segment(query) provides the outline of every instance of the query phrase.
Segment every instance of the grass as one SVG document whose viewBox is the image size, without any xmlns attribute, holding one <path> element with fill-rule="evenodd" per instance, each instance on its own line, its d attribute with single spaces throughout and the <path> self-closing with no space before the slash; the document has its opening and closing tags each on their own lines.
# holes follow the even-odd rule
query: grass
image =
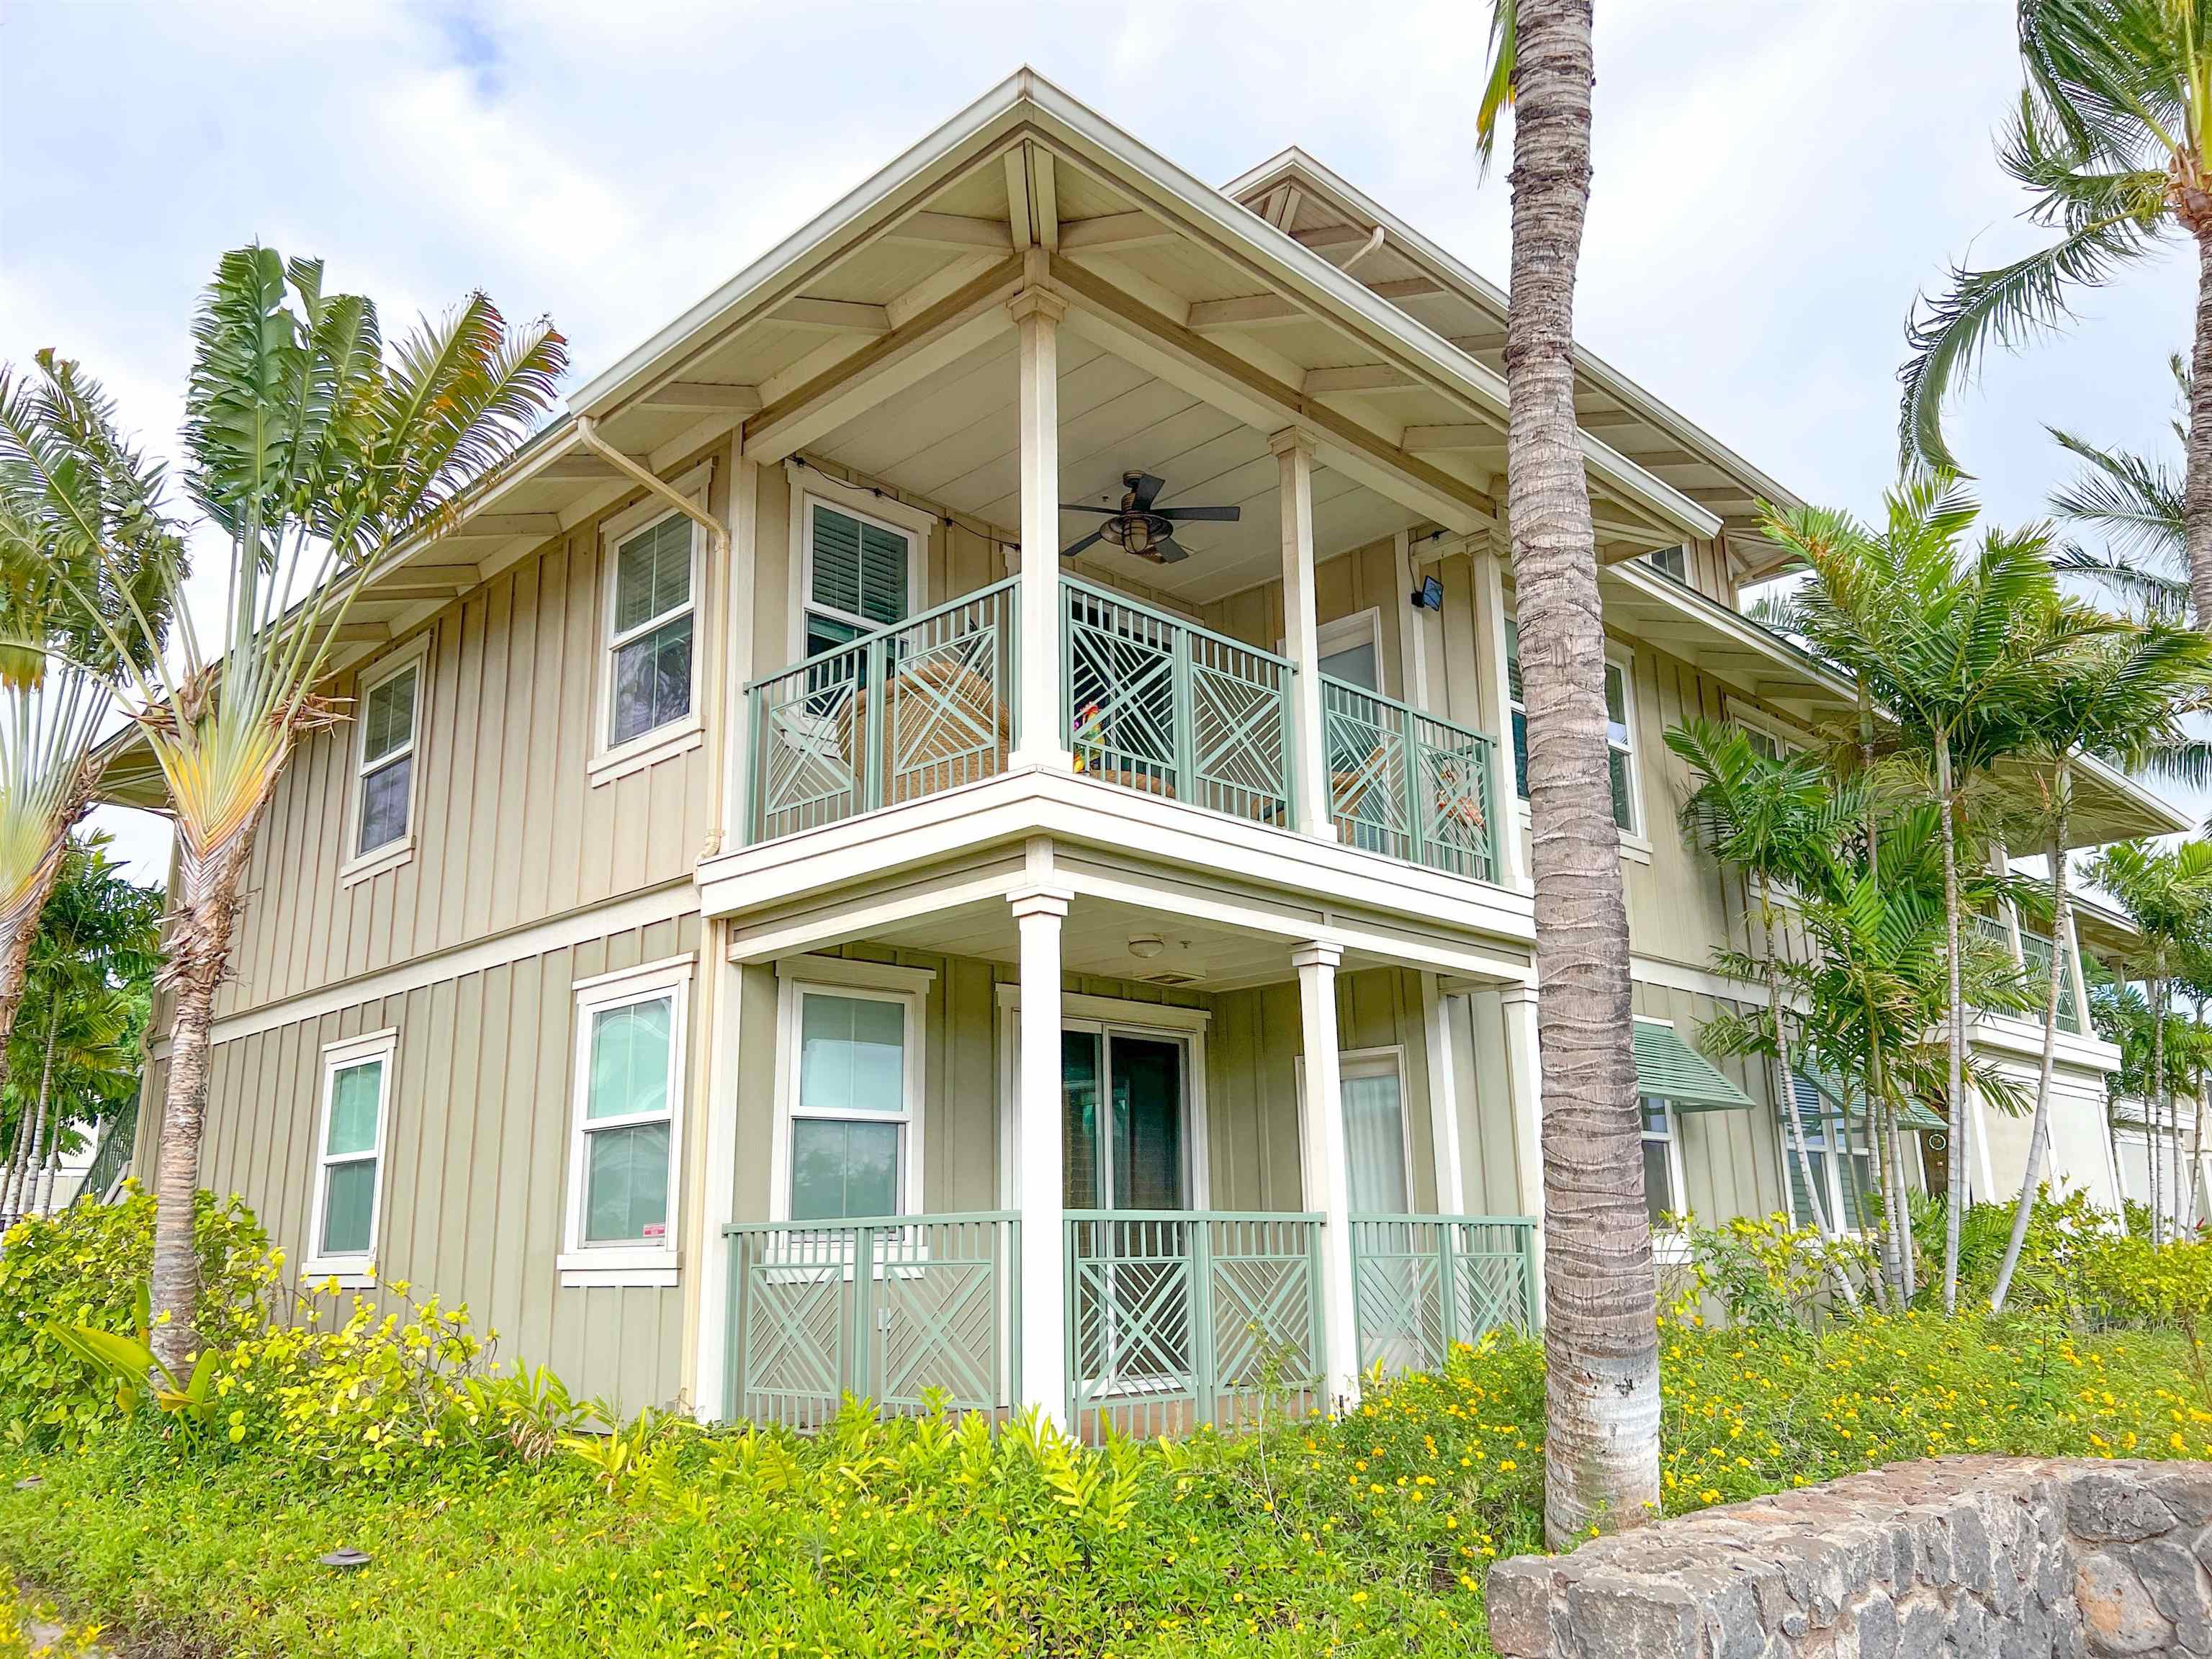
<svg viewBox="0 0 2212 1659">
<path fill-rule="evenodd" d="M 1491 1559 L 1537 1545 L 1540 1497 L 1541 1356 L 1527 1343 L 1459 1352 L 1444 1372 L 1382 1389 L 1343 1419 L 1283 1423 L 1265 1435 L 1075 1452 L 1050 1442 L 931 1422 L 880 1426 L 854 1416 L 817 1440 L 665 1431 L 556 1450 L 539 1462 L 472 1455 L 373 1481 L 267 1449 L 180 1449 L 141 1427 L 106 1434 L 76 1452 L 0 1454 L 0 1561 L 69 1607 L 153 1653 L 318 1656 L 972 1655 L 1460 1655 L 1481 1651 L 1481 1580 Z M 1664 1340 L 1666 1509 L 1675 1513 L 1905 1457 L 1959 1450 L 2212 1458 L 2212 1408 L 2192 1346 L 2179 1334 L 2070 1335 L 2058 1326 L 1917 1316 L 1844 1325 L 1820 1335 L 1669 1328 Z M 333 1570 L 317 1558 L 346 1546 L 369 1553 L 367 1567 Z"/>
</svg>

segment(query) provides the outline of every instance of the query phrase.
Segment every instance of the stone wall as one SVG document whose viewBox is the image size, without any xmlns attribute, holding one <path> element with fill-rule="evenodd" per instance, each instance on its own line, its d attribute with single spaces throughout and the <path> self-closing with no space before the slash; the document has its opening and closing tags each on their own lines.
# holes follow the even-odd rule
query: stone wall
<svg viewBox="0 0 2212 1659">
<path fill-rule="evenodd" d="M 2049 1656 L 2212 1656 L 2212 1468 L 2195 1464 L 1958 1457 L 1893 1466 L 1778 1496 L 1699 1512 L 1590 1543 L 1565 1557 L 1518 1557 L 1495 1568 L 1488 1589 L 1491 1642 L 1504 1659 L 1931 1659 L 1940 1656 L 2045 1659 Z"/>
</svg>

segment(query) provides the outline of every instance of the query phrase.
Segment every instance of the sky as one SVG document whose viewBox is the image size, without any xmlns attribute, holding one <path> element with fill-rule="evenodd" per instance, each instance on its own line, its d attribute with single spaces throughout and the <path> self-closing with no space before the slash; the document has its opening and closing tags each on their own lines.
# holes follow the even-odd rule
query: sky
<svg viewBox="0 0 2212 1659">
<path fill-rule="evenodd" d="M 174 453 L 193 300 L 222 251 L 254 239 L 328 261 L 326 284 L 374 296 L 388 326 L 485 289 L 514 319 L 550 313 L 568 337 L 579 386 L 1024 62 L 1197 176 L 1222 183 L 1294 143 L 1503 285 L 1510 234 L 1504 167 L 1481 176 L 1473 136 L 1488 8 L 1473 0 L 1362 8 L 1275 0 L 1264 4 L 665 3 L 281 4 L 0 0 L 0 360 L 52 345 L 103 379 L 150 448 Z M 1581 342 L 1807 499 L 1871 514 L 1894 473 L 1897 368 L 1909 306 L 1958 258 L 1992 264 L 2039 244 L 1994 159 L 1993 135 L 2018 90 L 2009 0 L 1597 0 L 1594 187 L 1577 306 Z M 2185 343 L 2194 291 L 2181 248 L 2082 301 L 2064 337 L 1994 360 L 1955 409 L 1953 442 L 1997 521 L 2035 520 L 2066 470 L 2045 428 L 2148 449 L 2172 445 L 2167 354 Z M 166 873 L 166 825 L 105 809 L 100 817 L 149 879 Z"/>
</svg>

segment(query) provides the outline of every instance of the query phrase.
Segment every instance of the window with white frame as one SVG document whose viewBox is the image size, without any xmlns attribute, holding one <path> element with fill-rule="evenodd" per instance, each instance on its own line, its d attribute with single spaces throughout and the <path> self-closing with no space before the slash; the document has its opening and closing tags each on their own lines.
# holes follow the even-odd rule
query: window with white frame
<svg viewBox="0 0 2212 1659">
<path fill-rule="evenodd" d="M 685 1015 L 692 966 L 688 957 L 585 981 L 575 988 L 576 1046 L 569 1184 L 568 1249 L 563 1269 L 609 1266 L 673 1267 L 675 1214 L 685 1046 Z"/>
<path fill-rule="evenodd" d="M 1345 1121 L 1351 1211 L 1356 1213 L 1399 1215 L 1412 1212 L 1409 1159 L 1402 1081 L 1402 1053 L 1395 1048 L 1345 1054 L 1340 1059 L 1340 1084 Z"/>
<path fill-rule="evenodd" d="M 1613 818 L 1620 830 L 1631 836 L 1639 833 L 1632 720 L 1632 699 L 1626 664 L 1609 659 L 1605 667 L 1604 687 L 1611 794 Z"/>
<path fill-rule="evenodd" d="M 1515 789 L 1518 798 L 1524 801 L 1529 799 L 1527 714 L 1524 688 L 1519 653 L 1517 621 L 1510 617 L 1505 619 L 1504 632 L 1510 723 L 1511 733 Z"/>
<path fill-rule="evenodd" d="M 1670 1103 L 1658 1097 L 1645 1096 L 1641 1098 L 1644 1184 L 1648 1213 L 1655 1231 L 1661 1227 L 1663 1217 L 1684 1215 L 1688 1211 L 1682 1172 L 1678 1120 Z"/>
<path fill-rule="evenodd" d="M 358 797 L 355 857 L 361 858 L 403 846 L 411 830 L 422 668 L 419 656 L 365 682 L 359 698 L 356 791 Z"/>
<path fill-rule="evenodd" d="M 1811 1176 L 1810 1197 L 1798 1152 L 1796 1133 L 1780 1113 L 1785 1181 L 1796 1226 L 1814 1225 L 1813 1199 L 1817 1197 L 1821 1218 L 1830 1228 L 1854 1232 L 1875 1195 L 1871 1151 L 1864 1143 L 1863 1114 L 1856 1127 L 1807 1076 L 1792 1073 L 1793 1090 Z"/>
<path fill-rule="evenodd" d="M 696 527 L 687 514 L 672 511 L 619 539 L 614 551 L 608 649 L 611 657 L 607 745 L 616 749 L 690 718 L 693 711 L 696 617 Z"/>
<path fill-rule="evenodd" d="M 1686 544 L 1677 544 L 1674 546 L 1652 550 L 1646 556 L 1650 563 L 1676 581 L 1688 585 L 1687 565 L 1688 548 Z"/>
<path fill-rule="evenodd" d="M 867 633 L 905 620 L 913 610 L 916 538 L 909 531 L 856 511 L 809 497 L 805 503 L 804 649 L 813 657 Z"/>
<path fill-rule="evenodd" d="M 382 1157 L 397 1031 L 386 1030 L 324 1048 L 310 1233 L 304 1270 L 311 1275 L 362 1276 L 374 1270 L 380 1218 Z"/>
<path fill-rule="evenodd" d="M 912 1184 L 918 1072 L 915 1030 L 916 998 L 908 994 L 849 986 L 795 985 L 791 1014 L 793 1060 L 787 1077 L 783 1142 L 787 1173 L 781 1199 L 785 1219 L 820 1221 L 907 1212 Z"/>
</svg>

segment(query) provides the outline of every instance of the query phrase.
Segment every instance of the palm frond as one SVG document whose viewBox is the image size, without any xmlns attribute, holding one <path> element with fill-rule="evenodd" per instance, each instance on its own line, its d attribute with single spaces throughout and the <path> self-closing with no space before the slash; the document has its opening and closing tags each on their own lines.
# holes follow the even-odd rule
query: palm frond
<svg viewBox="0 0 2212 1659">
<path fill-rule="evenodd" d="M 1493 159 L 1502 112 L 1513 102 L 1517 40 L 1517 0 L 1492 0 L 1487 70 L 1476 117 L 1477 153 L 1480 168 L 1486 173 Z"/>
</svg>

